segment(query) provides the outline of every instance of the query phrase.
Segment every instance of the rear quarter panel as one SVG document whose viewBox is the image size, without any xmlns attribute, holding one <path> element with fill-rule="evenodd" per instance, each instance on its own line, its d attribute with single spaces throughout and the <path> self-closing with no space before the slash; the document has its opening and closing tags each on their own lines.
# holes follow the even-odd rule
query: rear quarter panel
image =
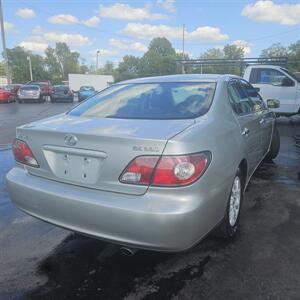
<svg viewBox="0 0 300 300">
<path fill-rule="evenodd" d="M 227 88 L 225 82 L 220 82 L 216 91 L 212 106 L 207 114 L 197 119 L 195 124 L 173 138 L 169 140 L 164 151 L 164 155 L 169 155 L 193 153 L 204 151 L 210 151 L 212 155 L 212 159 L 205 173 L 191 188 L 191 192 L 199 195 L 199 209 L 206 211 L 205 220 L 199 220 L 199 228 L 206 228 L 208 232 L 212 228 L 223 218 L 228 200 L 234 176 L 242 159 L 246 157 L 245 149 L 240 132 L 240 127 L 234 115 L 227 99 Z M 208 197 L 202 197 L 203 193 L 207 193 Z"/>
</svg>

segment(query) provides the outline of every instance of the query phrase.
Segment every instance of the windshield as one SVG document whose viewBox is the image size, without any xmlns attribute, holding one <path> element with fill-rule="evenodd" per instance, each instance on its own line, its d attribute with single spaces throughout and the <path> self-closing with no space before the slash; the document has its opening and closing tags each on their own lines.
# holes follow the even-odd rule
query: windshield
<svg viewBox="0 0 300 300">
<path fill-rule="evenodd" d="M 281 68 L 281 70 L 282 70 L 295 80 L 300 83 L 300 78 L 296 77 L 296 75 L 284 68 Z"/>
<path fill-rule="evenodd" d="M 80 87 L 80 91 L 94 91 L 95 90 L 94 87 L 88 86 L 82 86 L 84 87 Z"/>
<path fill-rule="evenodd" d="M 90 98 L 69 112 L 70 115 L 90 117 L 112 118 L 135 119 L 175 119 L 194 118 L 205 114 L 208 110 L 211 104 L 216 86 L 215 82 L 206 82 L 188 83 L 152 83 L 130 84 L 121 84 L 112 86 Z"/>
<path fill-rule="evenodd" d="M 22 86 L 21 89 L 24 90 L 39 90 L 39 87 L 37 86 L 31 86 L 27 85 L 29 86 Z"/>
</svg>

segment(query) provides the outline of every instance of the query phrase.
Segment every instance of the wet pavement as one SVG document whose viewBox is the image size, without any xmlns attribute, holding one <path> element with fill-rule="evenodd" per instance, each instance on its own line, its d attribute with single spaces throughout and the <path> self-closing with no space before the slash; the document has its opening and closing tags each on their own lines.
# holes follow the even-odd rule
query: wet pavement
<svg viewBox="0 0 300 300">
<path fill-rule="evenodd" d="M 77 103 L 52 103 L 48 101 L 44 103 L 26 103 L 22 104 L 14 103 L 0 103 L 0 126 L 1 130 L 0 139 L 0 147 L 6 144 L 11 143 L 13 138 L 15 135 L 15 127 L 50 116 L 64 112 Z"/>
<path fill-rule="evenodd" d="M 14 163 L 10 151 L 0 151 L 0 299 L 300 299 L 300 184 L 298 173 L 300 169 L 300 149 L 295 146 L 294 134 L 300 134 L 300 118 L 284 119 L 278 121 L 282 142 L 280 154 L 273 162 L 263 163 L 255 173 L 251 180 L 244 198 L 240 230 L 234 241 L 230 242 L 210 236 L 195 247 L 184 253 L 166 254 L 147 251 L 138 251 L 134 257 L 127 257 L 120 254 L 118 246 L 68 232 L 28 216 L 14 208 L 9 199 L 4 181 L 4 175 Z"/>
</svg>

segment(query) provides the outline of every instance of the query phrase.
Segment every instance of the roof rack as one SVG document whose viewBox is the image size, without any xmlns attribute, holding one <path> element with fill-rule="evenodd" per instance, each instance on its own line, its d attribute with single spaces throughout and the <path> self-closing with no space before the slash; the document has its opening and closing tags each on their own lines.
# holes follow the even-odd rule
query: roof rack
<svg viewBox="0 0 300 300">
<path fill-rule="evenodd" d="M 287 57 L 281 56 L 283 57 L 265 57 L 253 58 L 231 59 L 179 59 L 175 62 L 179 62 L 185 65 L 187 64 L 200 65 L 238 65 L 263 64 L 286 65 L 288 61 Z"/>
<path fill-rule="evenodd" d="M 182 66 L 182 73 L 185 73 L 185 66 L 188 65 L 200 65 L 202 70 L 202 66 L 208 66 L 206 65 L 215 66 L 239 66 L 240 68 L 240 74 L 244 73 L 243 72 L 243 69 L 249 65 L 265 64 L 269 64 L 281 66 L 286 66 L 288 62 L 288 57 L 282 56 L 278 57 L 263 57 L 235 59 L 204 59 L 198 58 L 200 59 L 180 59 L 176 60 L 176 63 L 180 63 Z"/>
</svg>

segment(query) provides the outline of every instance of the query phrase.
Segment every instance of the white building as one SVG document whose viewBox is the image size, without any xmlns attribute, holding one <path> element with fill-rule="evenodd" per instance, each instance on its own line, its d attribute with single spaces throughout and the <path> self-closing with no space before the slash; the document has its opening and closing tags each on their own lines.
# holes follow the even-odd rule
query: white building
<svg viewBox="0 0 300 300">
<path fill-rule="evenodd" d="M 101 75 L 81 74 L 69 74 L 68 76 L 68 80 L 70 89 L 74 91 L 78 91 L 79 90 L 81 86 L 92 86 L 96 89 L 94 90 L 100 91 L 104 89 L 114 82 L 114 80 L 113 76 L 109 75 Z"/>
</svg>

